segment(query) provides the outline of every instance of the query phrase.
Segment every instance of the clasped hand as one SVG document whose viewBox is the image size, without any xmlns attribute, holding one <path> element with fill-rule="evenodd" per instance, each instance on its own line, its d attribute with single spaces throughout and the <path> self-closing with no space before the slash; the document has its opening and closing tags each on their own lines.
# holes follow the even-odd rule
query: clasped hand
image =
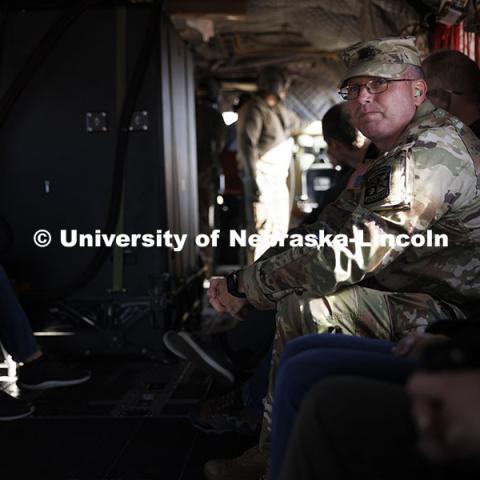
<svg viewBox="0 0 480 480">
<path fill-rule="evenodd" d="M 239 318 L 239 311 L 248 303 L 246 299 L 238 298 L 228 293 L 227 284 L 225 277 L 212 277 L 210 280 L 210 286 L 207 293 L 209 301 L 213 308 L 219 313 L 228 313 L 236 318 Z"/>
</svg>

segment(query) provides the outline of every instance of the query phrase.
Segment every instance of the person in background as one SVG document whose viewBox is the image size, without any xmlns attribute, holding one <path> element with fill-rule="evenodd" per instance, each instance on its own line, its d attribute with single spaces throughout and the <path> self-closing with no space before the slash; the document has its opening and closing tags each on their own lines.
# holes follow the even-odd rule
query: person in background
<svg viewBox="0 0 480 480">
<path fill-rule="evenodd" d="M 258 93 L 250 98 L 239 111 L 237 125 L 237 155 L 240 176 L 244 185 L 245 212 L 248 234 L 259 233 L 264 240 L 263 244 L 247 255 L 247 264 L 257 259 L 267 250 L 269 241 L 283 237 L 288 232 L 290 217 L 290 206 L 287 180 L 292 154 L 291 134 L 307 126 L 309 122 L 303 121 L 293 112 L 287 109 L 284 104 L 288 91 L 290 81 L 284 69 L 272 66 L 261 70 L 258 81 Z"/>
<path fill-rule="evenodd" d="M 318 217 L 324 208 L 337 199 L 342 192 L 346 189 L 358 189 L 358 182 L 363 171 L 366 166 L 367 158 L 376 156 L 376 149 L 352 124 L 351 120 L 345 108 L 345 101 L 333 106 L 327 111 L 322 120 L 322 127 L 324 139 L 327 144 L 327 149 L 328 157 L 334 166 L 340 166 L 341 170 L 340 174 L 337 178 L 335 185 L 327 191 L 322 205 L 315 209 L 304 219 L 302 223 L 307 224 L 313 223 Z M 355 178 L 352 177 L 356 170 Z"/>
<path fill-rule="evenodd" d="M 447 111 L 470 127 L 477 137 L 480 137 L 480 70 L 477 64 L 463 53 L 452 50 L 442 50 L 431 54 L 423 60 L 422 65 L 428 87 L 428 96 L 434 105 Z"/>
</svg>

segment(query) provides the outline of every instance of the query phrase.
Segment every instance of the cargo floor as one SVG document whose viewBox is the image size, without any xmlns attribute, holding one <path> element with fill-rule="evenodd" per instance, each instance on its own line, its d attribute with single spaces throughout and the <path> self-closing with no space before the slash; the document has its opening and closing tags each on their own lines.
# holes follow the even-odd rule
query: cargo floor
<svg viewBox="0 0 480 480">
<path fill-rule="evenodd" d="M 211 383 L 206 377 L 192 370 L 191 365 L 184 362 L 169 365 L 131 358 L 89 358 L 88 363 L 93 373 L 93 379 L 84 385 L 41 392 L 20 393 L 15 391 L 15 385 L 2 384 L 2 388 L 31 402 L 36 406 L 34 415 L 24 420 L 0 423 L 1 480 L 95 480 L 99 479 L 118 480 L 182 480 L 203 478 L 202 465 L 206 460 L 219 456 L 233 456 L 254 443 L 255 439 L 229 434 L 218 436 L 208 436 L 192 427 L 188 419 L 189 409 L 200 399 L 212 394 Z"/>
</svg>

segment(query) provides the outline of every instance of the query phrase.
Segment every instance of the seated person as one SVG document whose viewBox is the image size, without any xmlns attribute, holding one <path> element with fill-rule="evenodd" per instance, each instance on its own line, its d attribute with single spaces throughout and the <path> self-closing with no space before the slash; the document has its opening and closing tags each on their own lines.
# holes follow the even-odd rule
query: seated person
<svg viewBox="0 0 480 480">
<path fill-rule="evenodd" d="M 428 96 L 434 105 L 447 111 L 469 126 L 478 138 L 480 135 L 480 70 L 477 64 L 463 53 L 452 50 L 442 50 L 431 54 L 423 60 L 422 65 L 428 87 Z"/>
<path fill-rule="evenodd" d="M 480 467 L 480 359 L 478 352 L 480 329 L 477 325 L 466 328 L 449 342 L 427 348 L 421 357 L 419 370 L 409 378 L 407 391 L 402 386 L 359 377 L 332 377 L 321 382 L 305 397 L 290 441 L 282 471 L 271 478 L 303 480 L 319 478 L 330 480 L 350 478 L 369 479 L 380 478 L 385 480 L 410 478 L 435 479 L 478 478 Z"/>
<path fill-rule="evenodd" d="M 284 458 L 287 441 L 297 412 L 302 400 L 315 381 L 335 373 L 359 374 L 381 378 L 384 374 L 391 380 L 398 379 L 394 371 L 399 368 L 398 360 L 381 358 L 379 363 L 367 368 L 368 360 L 375 361 L 375 355 L 381 346 L 352 340 L 346 343 L 350 350 L 344 351 L 345 340 L 331 339 L 328 346 L 338 349 L 333 352 L 325 349 L 325 339 L 299 339 L 289 344 L 282 358 L 275 393 L 274 422 L 277 426 L 273 441 L 274 449 L 272 466 L 273 478 L 277 478 L 280 460 Z M 480 136 L 480 70 L 476 63 L 461 52 L 450 50 L 431 53 L 422 63 L 429 90 L 426 94 L 437 107 L 445 109 L 471 127 L 476 135 Z M 353 361 L 354 356 L 359 358 L 359 363 Z M 321 351 L 313 351 L 314 347 L 320 347 Z M 357 346 L 361 346 L 362 352 L 356 351 Z M 322 367 L 313 371 L 314 365 Z M 355 351 L 351 350 L 354 345 Z"/>
<path fill-rule="evenodd" d="M 164 344 L 169 351 L 180 358 L 188 360 L 223 385 L 230 388 L 226 394 L 202 402 L 192 410 L 190 417 L 193 425 L 206 433 L 222 433 L 228 431 L 247 434 L 255 434 L 260 426 L 263 413 L 262 399 L 266 395 L 271 354 L 271 348 L 275 325 L 275 313 L 271 311 L 259 311 L 249 307 L 242 314 L 246 317 L 232 329 L 223 333 L 219 333 L 224 327 L 222 321 L 232 322 L 222 317 L 207 319 L 202 325 L 202 332 L 168 331 L 163 336 Z"/>
<path fill-rule="evenodd" d="M 360 376 L 402 383 L 417 365 L 413 359 L 395 357 L 391 352 L 395 344 L 391 342 L 352 336 L 324 334 L 325 335 L 310 335 L 298 338 L 289 342 L 281 358 L 276 377 L 272 418 L 272 457 L 270 470 L 271 480 L 278 479 L 281 465 L 286 453 L 288 443 L 295 420 L 303 400 L 312 388 L 320 381 L 333 376 L 340 375 Z"/>
<path fill-rule="evenodd" d="M 87 381 L 91 375 L 89 371 L 66 366 L 50 358 L 43 353 L 36 340 L 27 317 L 16 297 L 15 293 L 3 268 L 0 265 L 0 341 L 6 351 L 11 355 L 15 362 L 24 363 L 17 370 L 18 376 L 17 385 L 23 389 L 37 390 L 65 386 L 76 385 Z M 33 406 L 12 397 L 0 389 L 0 420 L 12 420 L 24 417 L 33 412 Z"/>
<path fill-rule="evenodd" d="M 399 343 L 341 335 L 310 335 L 298 338 L 289 342 L 281 358 L 276 379 L 272 420 L 272 450 L 271 479 L 279 478 L 280 467 L 285 456 L 288 443 L 297 414 L 304 399 L 315 384 L 329 377 L 340 375 L 359 376 L 403 384 L 418 365 L 416 358 L 420 352 L 428 346 L 445 342 L 449 338 L 445 335 L 423 333 L 405 337 Z"/>
<path fill-rule="evenodd" d="M 340 166 L 342 169 L 336 184 L 326 192 L 326 196 L 323 205 L 315 209 L 304 219 L 303 223 L 309 224 L 314 222 L 318 217 L 323 209 L 338 198 L 341 193 L 346 189 L 356 189 L 355 182 L 352 176 L 356 170 L 361 171 L 360 165 L 376 155 L 375 148 L 353 125 L 346 109 L 346 103 L 342 102 L 333 106 L 327 111 L 322 120 L 322 126 L 323 136 L 327 146 L 328 157 L 334 166 Z"/>
</svg>

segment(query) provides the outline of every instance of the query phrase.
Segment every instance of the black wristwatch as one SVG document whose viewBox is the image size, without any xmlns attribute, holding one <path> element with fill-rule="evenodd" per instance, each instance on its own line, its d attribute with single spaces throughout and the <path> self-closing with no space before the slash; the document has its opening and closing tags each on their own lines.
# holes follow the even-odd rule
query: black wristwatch
<svg viewBox="0 0 480 480">
<path fill-rule="evenodd" d="M 226 277 L 227 287 L 227 289 L 229 294 L 238 298 L 246 298 L 246 294 L 239 292 L 238 287 L 238 272 L 236 271 L 231 273 Z"/>
</svg>

